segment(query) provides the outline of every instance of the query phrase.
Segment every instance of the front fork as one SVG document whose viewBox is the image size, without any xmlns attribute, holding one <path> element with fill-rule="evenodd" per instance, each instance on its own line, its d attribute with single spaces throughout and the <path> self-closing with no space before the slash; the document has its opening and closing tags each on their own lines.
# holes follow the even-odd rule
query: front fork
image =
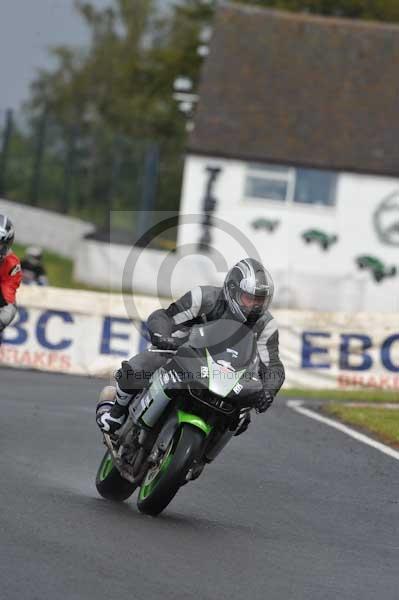
<svg viewBox="0 0 399 600">
<path fill-rule="evenodd" d="M 205 455 L 207 462 L 212 462 L 221 452 L 230 441 L 231 439 L 242 426 L 246 419 L 248 419 L 249 411 L 243 410 L 240 414 L 237 426 L 232 430 L 228 429 L 217 438 L 215 442 L 206 450 Z"/>
<path fill-rule="evenodd" d="M 165 451 L 177 429 L 181 424 L 186 423 L 201 430 L 207 438 L 213 430 L 213 426 L 205 422 L 202 418 L 197 415 L 180 410 L 178 410 L 175 414 L 169 418 L 163 427 L 159 435 L 155 445 L 160 451 Z M 212 462 L 218 456 L 238 430 L 247 416 L 248 411 L 244 411 L 241 415 L 237 427 L 232 430 L 228 429 L 215 439 L 214 443 L 210 440 L 209 448 L 206 449 L 204 457 L 207 462 Z"/>
<path fill-rule="evenodd" d="M 164 391 L 161 377 L 162 369 L 154 374 L 152 382 L 149 389 L 138 395 L 133 401 L 129 411 L 134 423 L 145 427 L 143 433 L 152 429 L 169 404 L 171 400 Z M 186 424 L 198 429 L 203 433 L 205 438 L 208 438 L 214 427 L 197 415 L 179 409 L 171 415 L 167 419 L 160 432 L 154 445 L 149 458 L 151 462 L 156 462 L 159 455 L 165 452 L 177 430 L 181 425 Z M 206 462 L 211 462 L 216 458 L 232 438 L 237 429 L 225 431 L 213 441 L 210 440 L 209 448 L 206 449 L 204 457 Z"/>
<path fill-rule="evenodd" d="M 154 447 L 158 449 L 162 452 L 165 452 L 179 427 L 183 424 L 188 424 L 202 431 L 207 438 L 213 428 L 213 426 L 207 423 L 197 415 L 180 410 L 177 410 L 168 417 L 159 434 Z"/>
</svg>

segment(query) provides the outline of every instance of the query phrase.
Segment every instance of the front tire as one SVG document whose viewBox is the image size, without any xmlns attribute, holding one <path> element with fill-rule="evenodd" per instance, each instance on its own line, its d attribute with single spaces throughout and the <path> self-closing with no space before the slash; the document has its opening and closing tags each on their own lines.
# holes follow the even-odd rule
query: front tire
<svg viewBox="0 0 399 600">
<path fill-rule="evenodd" d="M 100 464 L 96 477 L 96 487 L 99 494 L 104 498 L 112 501 L 116 501 L 120 502 L 125 500 L 131 496 L 135 490 L 137 486 L 123 478 L 116 467 L 114 466 L 111 453 L 107 450 Z"/>
<path fill-rule="evenodd" d="M 155 468 L 149 471 L 141 486 L 138 497 L 137 505 L 140 512 L 150 515 L 155 516 L 161 513 L 171 501 L 185 481 L 186 476 L 193 462 L 198 456 L 204 437 L 203 432 L 189 425 L 183 425 L 176 433 L 172 441 L 164 455 L 159 465 Z"/>
</svg>

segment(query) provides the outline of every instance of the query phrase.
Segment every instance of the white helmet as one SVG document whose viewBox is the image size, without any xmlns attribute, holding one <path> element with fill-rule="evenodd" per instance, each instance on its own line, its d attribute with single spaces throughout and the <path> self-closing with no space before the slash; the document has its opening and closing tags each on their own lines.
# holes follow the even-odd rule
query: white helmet
<svg viewBox="0 0 399 600">
<path fill-rule="evenodd" d="M 28 258 L 33 262 L 41 263 L 43 256 L 43 251 L 41 247 L 37 246 L 30 246 L 26 248 L 25 256 Z"/>
<path fill-rule="evenodd" d="M 0 214 L 0 262 L 4 259 L 8 252 L 14 240 L 15 232 L 14 227 L 10 219 L 6 215 Z"/>
</svg>

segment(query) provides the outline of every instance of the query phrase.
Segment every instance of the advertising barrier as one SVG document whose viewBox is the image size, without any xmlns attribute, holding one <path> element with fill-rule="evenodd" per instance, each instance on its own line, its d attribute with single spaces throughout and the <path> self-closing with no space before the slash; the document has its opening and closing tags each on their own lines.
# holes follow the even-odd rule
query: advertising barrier
<svg viewBox="0 0 399 600">
<path fill-rule="evenodd" d="M 149 344 L 144 336 L 146 318 L 154 310 L 168 304 L 151 297 L 137 297 L 126 305 L 123 297 L 118 295 L 51 288 L 22 288 L 17 317 L 4 333 L 0 354 L 0 365 L 65 373 L 108 377 L 118 367 L 121 361 L 145 349 Z M 280 331 L 280 354 L 286 370 L 286 387 L 345 389 L 360 387 L 374 387 L 399 391 L 399 315 L 358 313 L 354 314 L 280 310 L 274 312 Z"/>
</svg>

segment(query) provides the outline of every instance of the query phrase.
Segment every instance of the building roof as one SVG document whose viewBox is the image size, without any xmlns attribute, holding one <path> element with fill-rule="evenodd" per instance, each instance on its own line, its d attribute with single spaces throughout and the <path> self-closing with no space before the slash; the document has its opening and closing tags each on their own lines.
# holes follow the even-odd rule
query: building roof
<svg viewBox="0 0 399 600">
<path fill-rule="evenodd" d="M 399 176 L 399 27 L 355 20 L 309 16 L 232 4 L 224 4 L 218 9 L 208 58 L 204 66 L 194 129 L 189 142 L 189 152 L 250 160 Z"/>
</svg>

